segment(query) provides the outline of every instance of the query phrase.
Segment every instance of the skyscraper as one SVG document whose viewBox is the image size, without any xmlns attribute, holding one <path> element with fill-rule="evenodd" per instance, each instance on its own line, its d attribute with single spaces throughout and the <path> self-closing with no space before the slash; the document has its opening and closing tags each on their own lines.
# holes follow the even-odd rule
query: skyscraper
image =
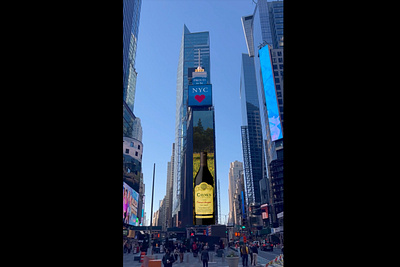
<svg viewBox="0 0 400 267">
<path fill-rule="evenodd" d="M 173 226 L 178 226 L 180 221 L 179 214 L 181 209 L 182 179 L 185 170 L 184 157 L 184 150 L 186 146 L 187 138 L 187 110 L 188 96 L 189 74 L 198 66 L 199 62 L 203 68 L 207 72 L 206 83 L 210 83 L 210 61 L 209 38 L 209 32 L 203 32 L 191 33 L 188 28 L 184 24 L 177 72 L 176 103 L 175 134 L 175 148 L 173 170 L 174 175 L 173 180 L 173 201 L 172 206 Z M 192 67 L 192 71 L 188 70 Z"/>
<path fill-rule="evenodd" d="M 138 225 L 143 222 L 144 200 L 144 189 L 142 169 L 141 170 L 142 162 L 143 145 L 141 142 L 142 136 L 142 132 L 140 124 L 140 119 L 135 117 L 133 112 L 134 106 L 134 101 L 136 82 L 136 74 L 135 66 L 136 50 L 139 26 L 141 4 L 142 0 L 123 0 L 123 79 L 123 168 L 124 192 L 130 192 L 137 197 L 136 199 L 137 205 L 135 208 L 133 204 L 129 204 L 127 199 L 124 199 L 124 210 L 130 211 L 124 214 L 124 226 Z M 129 219 L 133 216 L 130 213 L 137 219 L 136 221 Z M 132 205 L 132 209 L 127 207 Z"/>
<path fill-rule="evenodd" d="M 236 216 L 235 215 L 236 212 L 234 202 L 235 198 L 236 186 L 240 181 L 241 175 L 243 172 L 243 163 L 238 161 L 236 161 L 230 163 L 229 176 L 228 175 L 229 184 L 228 188 L 229 206 L 229 214 L 228 223 L 239 224 L 239 223 L 235 221 Z"/>
<path fill-rule="evenodd" d="M 140 137 L 140 142 L 141 140 L 140 134 L 141 132 L 140 122 L 135 124 L 134 105 L 137 73 L 135 67 L 136 50 L 138 38 L 141 4 L 142 0 L 124 0 L 123 3 L 123 136 L 133 138 Z M 136 135 L 131 131 L 135 131 L 138 135 Z"/>
<path fill-rule="evenodd" d="M 242 53 L 242 65 L 240 83 L 241 109 L 242 109 L 242 142 L 244 165 L 245 174 L 246 204 L 256 203 L 260 204 L 261 200 L 259 181 L 265 176 L 265 164 L 263 154 L 263 144 L 261 124 L 259 102 L 256 80 L 256 74 L 254 64 L 254 57 L 250 57 L 249 54 Z"/>
<path fill-rule="evenodd" d="M 124 0 L 123 3 L 123 99 L 132 112 L 134 111 L 134 101 L 135 97 L 136 83 L 137 73 L 135 67 L 136 52 L 139 28 L 140 13 L 142 0 Z"/>
<path fill-rule="evenodd" d="M 254 53 L 254 67 L 257 74 L 255 80 L 258 92 L 263 139 L 264 151 L 264 159 L 267 175 L 260 181 L 261 195 L 261 204 L 273 205 L 282 199 L 274 200 L 276 195 L 272 190 L 281 190 L 283 181 L 281 166 L 282 168 L 283 157 L 281 154 L 277 159 L 277 151 L 283 147 L 283 39 L 283 1 L 276 1 L 258 0 L 254 11 L 252 15 L 246 16 L 248 26 L 244 27 L 246 42 L 248 46 L 249 55 Z M 268 211 L 271 212 L 272 223 L 276 225 L 276 219 L 275 208 L 269 208 Z M 271 177 L 275 180 L 271 183 Z M 253 38 L 253 40 L 246 40 L 249 38 Z"/>
</svg>

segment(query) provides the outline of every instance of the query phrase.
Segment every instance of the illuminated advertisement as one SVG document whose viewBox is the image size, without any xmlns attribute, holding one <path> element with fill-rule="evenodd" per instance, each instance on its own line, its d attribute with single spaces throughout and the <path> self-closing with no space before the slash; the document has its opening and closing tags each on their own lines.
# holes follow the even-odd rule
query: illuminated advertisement
<svg viewBox="0 0 400 267">
<path fill-rule="evenodd" d="M 276 95 L 275 85 L 274 80 L 272 69 L 271 57 L 270 52 L 268 44 L 259 50 L 260 63 L 261 67 L 262 80 L 264 88 L 265 97 L 268 116 L 269 125 L 271 137 L 272 141 L 282 138 L 282 131 L 280 119 L 279 114 L 278 103 Z"/>
<path fill-rule="evenodd" d="M 124 223 L 135 226 L 139 225 L 138 224 L 137 212 L 138 206 L 138 200 L 139 194 L 128 185 L 124 182 L 123 183 L 123 217 Z"/>
<path fill-rule="evenodd" d="M 195 177 L 200 167 L 200 152 L 207 152 L 207 163 L 209 170 L 215 181 L 214 147 L 214 143 L 213 110 L 207 110 L 205 111 L 193 111 L 193 178 Z"/>
<path fill-rule="evenodd" d="M 262 206 L 261 204 L 261 208 L 260 206 L 262 213 L 262 219 L 268 219 L 268 204 L 263 204 Z"/>
<path fill-rule="evenodd" d="M 212 85 L 210 84 L 199 84 L 195 85 L 189 85 L 188 88 L 188 106 L 211 106 L 212 104 Z"/>
<path fill-rule="evenodd" d="M 207 152 L 207 165 L 209 170 L 211 174 L 214 179 L 214 184 L 213 186 L 215 190 L 215 161 L 214 126 L 214 110 L 193 110 L 193 188 L 195 188 L 195 178 L 198 171 L 200 167 L 200 152 Z M 216 200 L 215 191 L 214 189 L 214 212 L 216 211 L 215 206 Z"/>
</svg>

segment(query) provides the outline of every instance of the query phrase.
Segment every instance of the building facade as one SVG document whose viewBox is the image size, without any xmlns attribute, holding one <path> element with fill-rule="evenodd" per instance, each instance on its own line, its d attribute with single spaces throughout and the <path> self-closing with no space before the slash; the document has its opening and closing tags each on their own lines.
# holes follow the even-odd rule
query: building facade
<svg viewBox="0 0 400 267">
<path fill-rule="evenodd" d="M 256 75 L 253 57 L 243 53 L 242 56 L 242 66 L 240 84 L 241 107 L 242 113 L 242 144 L 245 174 L 246 202 L 249 203 L 256 203 L 260 204 L 261 200 L 259 181 L 265 176 L 265 164 L 263 154 L 263 141 L 259 102 L 256 80 Z"/>
<path fill-rule="evenodd" d="M 143 152 L 142 135 L 142 131 L 139 118 L 134 115 L 134 101 L 135 97 L 137 73 L 135 67 L 136 50 L 138 37 L 140 14 L 142 0 L 123 0 L 123 76 L 123 165 L 123 182 L 133 190 L 132 192 L 135 196 L 138 195 L 138 199 L 134 201 L 137 217 L 137 221 L 132 224 L 132 222 L 124 219 L 124 223 L 128 225 L 143 225 L 145 201 L 142 168 L 142 158 Z M 127 207 L 124 198 L 124 212 Z"/>
<path fill-rule="evenodd" d="M 235 162 L 231 162 L 230 165 L 229 173 L 228 177 L 229 183 L 228 188 L 229 206 L 228 223 L 230 224 L 234 224 L 238 225 L 239 223 L 236 219 L 236 209 L 234 201 L 235 198 L 236 186 L 241 180 L 241 176 L 243 173 L 243 163 L 236 160 Z"/>
<path fill-rule="evenodd" d="M 141 8 L 142 0 L 124 0 L 123 3 L 123 99 L 126 103 L 132 112 L 134 111 L 134 104 L 136 85 L 137 73 L 135 67 L 136 52 L 138 37 L 139 30 L 140 12 Z"/>
<path fill-rule="evenodd" d="M 175 145 L 173 171 L 173 195 L 172 208 L 173 226 L 179 227 L 182 223 L 182 215 L 180 214 L 182 202 L 182 194 L 183 180 L 182 178 L 185 174 L 185 152 L 187 141 L 187 111 L 189 78 L 188 76 L 190 68 L 195 69 L 200 63 L 207 73 L 206 82 L 210 84 L 210 57 L 209 32 L 203 32 L 191 33 L 188 28 L 184 25 L 181 43 L 177 72 L 176 103 L 175 132 Z"/>
</svg>

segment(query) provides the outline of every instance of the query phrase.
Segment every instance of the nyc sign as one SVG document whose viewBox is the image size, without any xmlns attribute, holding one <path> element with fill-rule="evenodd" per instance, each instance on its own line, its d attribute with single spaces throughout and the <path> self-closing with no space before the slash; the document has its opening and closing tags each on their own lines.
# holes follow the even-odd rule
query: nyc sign
<svg viewBox="0 0 400 267">
<path fill-rule="evenodd" d="M 203 84 L 199 85 L 189 85 L 188 88 L 188 106 L 211 106 L 212 104 L 212 85 L 210 84 Z"/>
</svg>

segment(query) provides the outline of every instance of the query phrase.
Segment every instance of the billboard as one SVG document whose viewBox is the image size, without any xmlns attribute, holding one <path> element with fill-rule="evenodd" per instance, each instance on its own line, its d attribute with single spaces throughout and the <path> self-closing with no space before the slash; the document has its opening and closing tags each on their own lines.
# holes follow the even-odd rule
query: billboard
<svg viewBox="0 0 400 267">
<path fill-rule="evenodd" d="M 124 182 L 123 183 L 123 219 L 124 223 L 135 226 L 138 226 L 137 209 L 138 211 L 138 200 L 139 194 L 128 185 Z"/>
<path fill-rule="evenodd" d="M 271 57 L 270 52 L 268 45 L 266 45 L 259 50 L 259 55 L 261 68 L 262 82 L 263 84 L 266 103 L 270 132 L 271 137 L 272 141 L 282 138 L 282 131 L 276 94 L 274 79 L 272 69 Z"/>
<path fill-rule="evenodd" d="M 200 167 L 200 152 L 207 152 L 207 163 L 208 169 L 214 179 L 214 207 L 213 210 L 216 215 L 216 204 L 217 202 L 215 192 L 216 194 L 215 167 L 215 142 L 214 119 L 214 110 L 193 110 L 193 164 L 193 188 L 195 188 L 195 178 L 198 171 Z M 194 203 L 193 201 L 193 214 L 195 214 Z"/>
<path fill-rule="evenodd" d="M 212 104 L 212 85 L 210 84 L 199 84 L 195 85 L 189 85 L 188 88 L 188 106 L 211 106 Z"/>
</svg>

